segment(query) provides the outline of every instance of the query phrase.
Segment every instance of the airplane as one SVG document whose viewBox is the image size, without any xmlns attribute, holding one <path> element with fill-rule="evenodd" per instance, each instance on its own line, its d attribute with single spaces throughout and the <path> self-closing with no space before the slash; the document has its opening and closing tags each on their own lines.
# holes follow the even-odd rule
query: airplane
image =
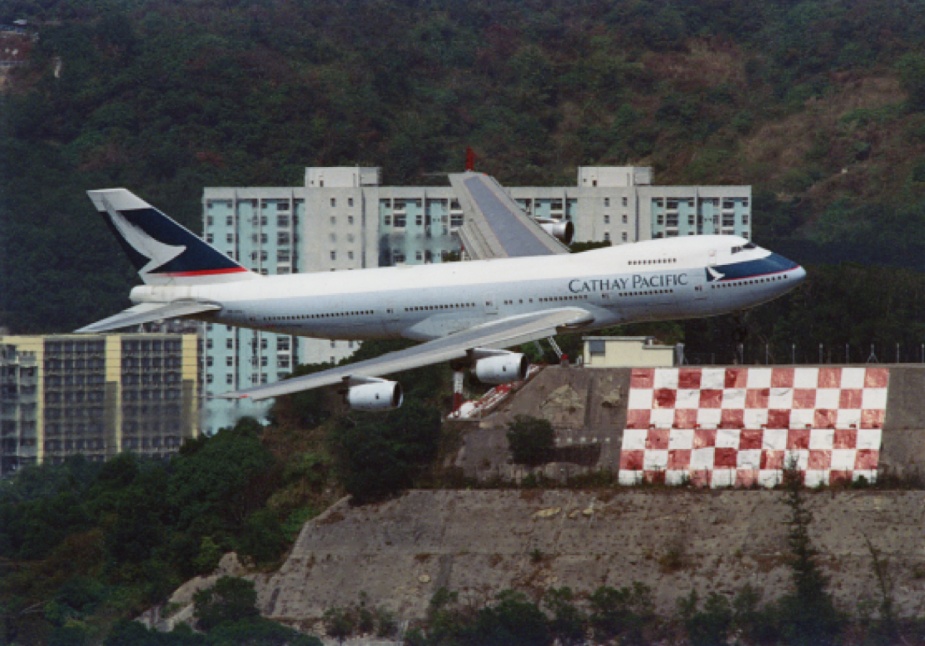
<svg viewBox="0 0 925 646">
<path fill-rule="evenodd" d="M 288 335 L 350 340 L 403 338 L 421 342 L 415 346 L 356 363 L 227 394 L 218 397 L 263 399 L 325 386 L 341 385 L 350 408 L 369 411 L 392 410 L 402 405 L 402 385 L 382 377 L 396 372 L 446 361 L 466 366 L 483 382 L 496 385 L 524 379 L 529 363 L 523 354 L 505 349 L 570 331 L 588 331 L 631 322 L 697 318 L 744 310 L 781 296 L 798 286 L 807 274 L 800 265 L 736 235 L 705 235 L 657 239 L 571 254 L 553 245 L 539 255 L 524 255 L 509 243 L 506 257 L 450 263 L 269 276 L 254 273 L 124 188 L 87 191 L 91 201 L 115 234 L 144 284 L 131 289 L 132 308 L 77 330 L 84 333 L 104 332 L 168 318 L 182 317 Z M 494 192 L 493 178 L 474 172 L 468 208 L 504 207 L 483 216 L 504 218 L 504 211 L 520 210 L 510 197 Z M 542 224 L 525 224 L 505 233 L 502 227 L 489 234 L 499 239 L 546 234 Z"/>
</svg>

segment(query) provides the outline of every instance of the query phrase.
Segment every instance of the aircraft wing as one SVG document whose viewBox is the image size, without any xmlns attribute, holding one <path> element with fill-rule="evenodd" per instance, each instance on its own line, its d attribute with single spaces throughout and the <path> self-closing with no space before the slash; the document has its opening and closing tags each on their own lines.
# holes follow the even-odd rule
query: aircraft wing
<svg viewBox="0 0 925 646">
<path fill-rule="evenodd" d="M 568 253 L 568 248 L 546 232 L 543 227 L 527 215 L 521 208 L 503 189 L 495 179 L 482 173 L 468 172 L 450 174 L 449 179 L 459 200 L 465 216 L 465 224 L 456 231 L 466 251 L 472 259 L 550 255 Z"/>
<path fill-rule="evenodd" d="M 194 301 L 174 301 L 169 303 L 141 303 L 125 310 L 115 315 L 88 325 L 75 331 L 77 333 L 89 333 L 104 332 L 161 320 L 211 311 L 220 310 L 221 306 L 216 304 Z"/>
<path fill-rule="evenodd" d="M 340 383 L 363 382 L 391 373 L 466 357 L 468 352 L 476 348 L 503 348 L 554 335 L 566 329 L 582 327 L 592 322 L 593 318 L 589 312 L 581 308 L 569 307 L 504 318 L 405 349 L 385 354 L 376 358 L 333 368 L 316 373 L 246 390 L 229 393 L 217 396 L 225 399 L 248 398 L 258 400 Z"/>
</svg>

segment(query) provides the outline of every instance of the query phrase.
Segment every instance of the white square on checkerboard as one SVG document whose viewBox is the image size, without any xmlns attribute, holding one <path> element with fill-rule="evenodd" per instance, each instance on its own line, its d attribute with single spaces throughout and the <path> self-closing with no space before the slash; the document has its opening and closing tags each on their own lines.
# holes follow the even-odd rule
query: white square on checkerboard
<svg viewBox="0 0 925 646">
<path fill-rule="evenodd" d="M 622 448 L 622 450 L 644 450 L 646 447 L 646 442 L 648 431 L 648 429 L 628 429 L 630 428 L 624 430 Z"/>
<path fill-rule="evenodd" d="M 836 412 L 836 427 L 845 429 L 860 425 L 861 415 L 860 409 L 841 409 Z"/>
<path fill-rule="evenodd" d="M 882 433 L 882 429 L 858 429 L 857 436 L 857 449 L 879 450 L 881 445 Z"/>
<path fill-rule="evenodd" d="M 723 390 L 723 397 L 721 405 L 722 409 L 734 409 L 732 410 L 744 409 L 745 405 L 746 391 L 742 388 L 733 388 Z"/>
<path fill-rule="evenodd" d="M 657 428 L 670 428 L 674 422 L 674 409 L 653 409 L 650 414 L 650 424 L 655 426 Z"/>
<path fill-rule="evenodd" d="M 760 470 L 758 476 L 758 483 L 762 486 L 768 488 L 772 488 L 778 485 L 782 482 L 782 470 L 766 469 L 764 470 Z"/>
<path fill-rule="evenodd" d="M 689 450 L 693 448 L 694 430 L 692 429 L 672 429 L 669 434 L 669 442 L 668 444 L 669 450 L 682 450 L 687 449 Z"/>
<path fill-rule="evenodd" d="M 701 408 L 697 412 L 697 424 L 704 428 L 715 428 L 719 426 L 722 418 L 722 410 L 718 408 L 712 409 Z"/>
<path fill-rule="evenodd" d="M 856 457 L 857 453 L 855 449 L 833 449 L 831 455 L 831 462 L 830 469 L 836 471 L 848 471 L 854 469 Z"/>
<path fill-rule="evenodd" d="M 737 454 L 737 468 L 745 470 L 756 470 L 760 468 L 761 456 L 762 452 L 761 449 L 748 449 L 744 450 L 740 450 Z"/>
<path fill-rule="evenodd" d="M 769 416 L 767 408 L 753 409 L 746 408 L 744 411 L 743 420 L 744 426 L 748 428 L 758 429 L 767 424 Z"/>
<path fill-rule="evenodd" d="M 815 428 L 810 430 L 809 449 L 823 450 L 832 449 L 834 442 L 834 429 L 821 429 Z"/>
<path fill-rule="evenodd" d="M 885 410 L 887 403 L 887 388 L 867 388 L 862 391 L 862 408 L 869 410 Z"/>
<path fill-rule="evenodd" d="M 794 388 L 818 388 L 818 368 L 807 368 L 794 368 Z"/>
<path fill-rule="evenodd" d="M 687 470 L 674 469 L 670 470 L 667 470 L 665 476 L 665 482 L 669 485 L 676 486 L 688 483 L 690 479 L 690 474 Z"/>
<path fill-rule="evenodd" d="M 785 469 L 789 469 L 794 468 L 800 471 L 805 471 L 808 466 L 809 451 L 805 449 L 792 449 L 785 452 L 783 465 Z"/>
<path fill-rule="evenodd" d="M 715 446 L 718 448 L 731 448 L 738 449 L 739 445 L 740 433 L 740 429 L 717 429 L 716 440 Z"/>
<path fill-rule="evenodd" d="M 703 447 L 705 448 L 694 449 L 691 454 L 690 469 L 693 470 L 713 469 L 715 462 L 715 452 L 714 447 Z"/>
<path fill-rule="evenodd" d="M 778 410 L 791 408 L 793 401 L 793 388 L 770 388 L 768 404 L 769 409 L 773 409 Z"/>
<path fill-rule="evenodd" d="M 618 474 L 618 481 L 620 485 L 627 486 L 635 486 L 641 484 L 644 478 L 644 473 L 640 470 L 620 470 Z"/>
<path fill-rule="evenodd" d="M 815 409 L 792 409 L 790 415 L 790 428 L 804 428 L 808 425 L 814 424 L 815 418 Z"/>
<path fill-rule="evenodd" d="M 627 401 L 627 406 L 629 410 L 648 410 L 652 408 L 654 395 L 652 389 L 642 388 L 631 388 L 629 394 Z"/>
<path fill-rule="evenodd" d="M 834 410 L 839 408 L 840 404 L 840 390 L 831 388 L 818 388 L 816 392 L 815 407 L 817 409 L 828 410 Z"/>
<path fill-rule="evenodd" d="M 841 382 L 840 387 L 843 389 L 856 389 L 863 388 L 865 383 L 866 368 L 850 367 L 842 368 L 841 375 Z"/>
<path fill-rule="evenodd" d="M 725 368 L 703 368 L 701 374 L 701 390 L 721 390 L 725 388 Z"/>
<path fill-rule="evenodd" d="M 654 372 L 653 383 L 654 388 L 659 389 L 677 389 L 679 380 L 679 370 L 676 368 L 656 368 Z"/>
<path fill-rule="evenodd" d="M 675 408 L 678 409 L 694 409 L 699 408 L 700 402 L 700 389 L 679 389 L 676 391 Z"/>
<path fill-rule="evenodd" d="M 668 464 L 668 450 L 659 450 L 651 449 L 645 451 L 644 455 L 643 466 L 644 470 L 653 470 L 662 471 L 666 469 Z"/>
<path fill-rule="evenodd" d="M 815 487 L 828 484 L 830 472 L 826 470 L 808 470 L 805 472 L 804 485 L 807 487 Z"/>
<path fill-rule="evenodd" d="M 736 480 L 736 470 L 725 468 L 714 470 L 711 475 L 711 482 L 710 486 L 714 488 L 735 486 Z"/>
<path fill-rule="evenodd" d="M 750 368 L 747 373 L 746 387 L 750 389 L 765 388 L 770 388 L 772 377 L 772 369 L 768 368 Z"/>
<path fill-rule="evenodd" d="M 767 450 L 782 450 L 786 449 L 788 434 L 788 429 L 765 429 L 762 435 L 762 449 Z"/>
</svg>

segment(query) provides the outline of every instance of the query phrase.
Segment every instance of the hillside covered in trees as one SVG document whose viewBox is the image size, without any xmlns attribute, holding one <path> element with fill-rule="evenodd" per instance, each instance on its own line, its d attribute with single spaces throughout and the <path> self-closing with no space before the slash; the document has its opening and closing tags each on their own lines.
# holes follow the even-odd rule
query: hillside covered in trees
<svg viewBox="0 0 925 646">
<path fill-rule="evenodd" d="M 12 0 L 0 6 L 0 24 L 24 19 L 38 36 L 26 65 L 7 69 L 0 107 L 0 322 L 16 333 L 67 331 L 120 309 L 134 277 L 85 199 L 86 188 L 126 185 L 198 230 L 203 185 L 297 185 L 306 165 L 379 165 L 388 184 L 444 183 L 440 172 L 460 170 L 467 144 L 479 154 L 479 166 L 506 184 L 571 184 L 577 165 L 652 164 L 659 183 L 752 183 L 756 240 L 808 265 L 849 261 L 922 271 L 925 234 L 925 8 L 886 0 L 794 2 L 707 0 L 695 3 L 636 0 L 565 3 L 471 0 L 463 2 L 282 0 L 274 2 L 112 0 L 90 4 L 68 0 Z M 900 279 L 862 273 L 857 278 L 869 292 Z M 803 308 L 820 304 L 804 298 Z"/>
</svg>

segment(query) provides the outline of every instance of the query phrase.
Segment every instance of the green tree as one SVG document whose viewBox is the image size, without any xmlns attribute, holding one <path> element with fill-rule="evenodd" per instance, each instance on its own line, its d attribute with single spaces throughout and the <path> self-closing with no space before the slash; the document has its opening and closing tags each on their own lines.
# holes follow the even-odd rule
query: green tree
<svg viewBox="0 0 925 646">
<path fill-rule="evenodd" d="M 592 593 L 589 598 L 590 609 L 589 620 L 595 640 L 606 642 L 617 638 L 624 643 L 645 643 L 645 630 L 655 617 L 650 587 L 634 581 L 632 585 L 617 589 L 607 586 L 601 586 Z"/>
<path fill-rule="evenodd" d="M 532 467 L 551 461 L 554 457 L 555 451 L 555 432 L 551 424 L 548 420 L 521 415 L 517 415 L 513 421 L 508 423 L 507 439 L 513 463 L 522 464 Z"/>
<path fill-rule="evenodd" d="M 400 409 L 384 414 L 360 414 L 355 419 L 343 418 L 331 432 L 327 441 L 337 462 L 338 475 L 346 491 L 352 495 L 358 504 L 383 499 L 413 485 L 415 478 L 422 474 L 436 457 L 440 430 L 440 415 L 437 410 L 417 400 L 411 400 Z"/>
<path fill-rule="evenodd" d="M 512 644 L 527 646 L 544 646 L 552 644 L 553 638 L 549 630 L 546 618 L 537 605 L 529 600 L 523 592 L 506 589 L 498 594 L 495 603 L 480 610 L 476 617 L 467 641 L 484 646 L 505 646 Z"/>
<path fill-rule="evenodd" d="M 251 581 L 235 577 L 223 576 L 217 580 L 213 586 L 195 593 L 194 598 L 194 614 L 199 628 L 208 632 L 220 624 L 231 623 L 259 616 L 259 612 L 256 607 L 257 594 Z"/>
<path fill-rule="evenodd" d="M 791 568 L 793 576 L 793 590 L 778 601 L 780 619 L 782 631 L 788 643 L 812 645 L 837 644 L 843 618 L 837 610 L 827 589 L 828 580 L 816 563 L 817 551 L 812 544 L 809 534 L 812 516 L 806 505 L 801 474 L 789 464 L 784 473 L 784 484 L 786 491 L 785 503 L 790 509 L 788 540 L 791 553 Z"/>
</svg>

